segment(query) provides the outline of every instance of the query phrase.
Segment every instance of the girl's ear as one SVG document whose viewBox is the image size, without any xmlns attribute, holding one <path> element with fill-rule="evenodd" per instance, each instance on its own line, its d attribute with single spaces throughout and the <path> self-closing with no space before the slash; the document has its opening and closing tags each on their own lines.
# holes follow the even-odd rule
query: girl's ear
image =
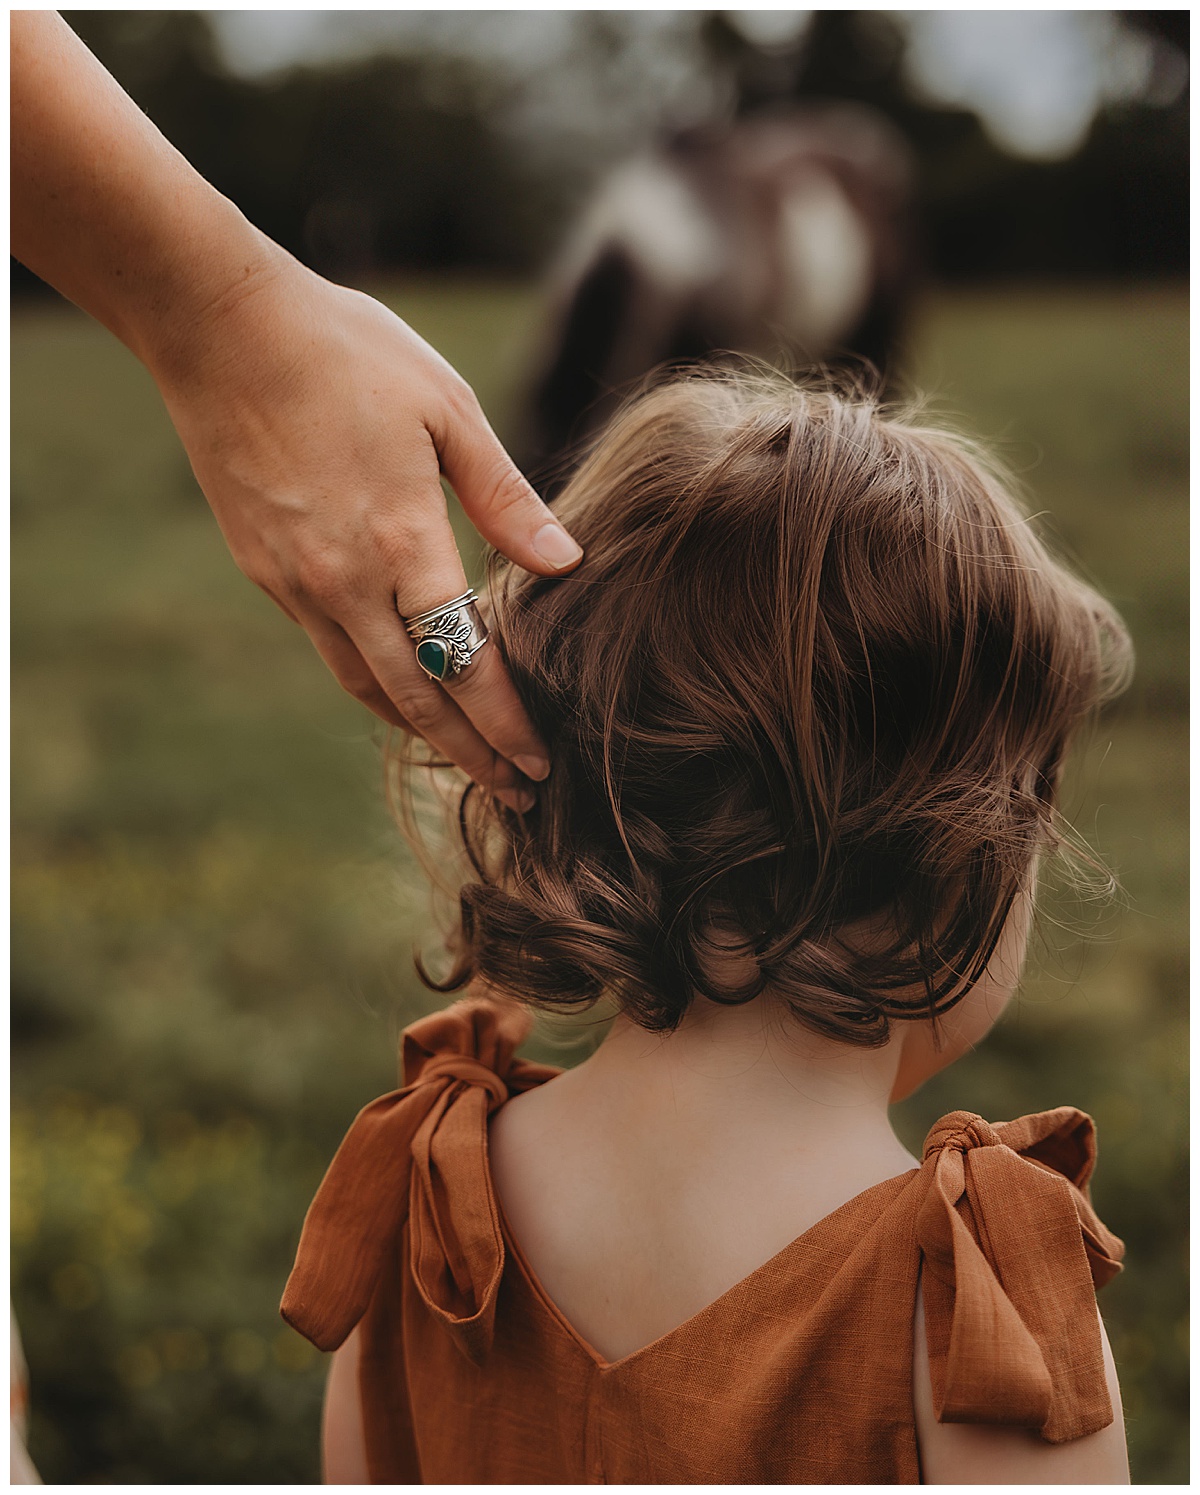
<svg viewBox="0 0 1200 1495">
<path fill-rule="evenodd" d="M 938 1021 L 936 1032 L 933 1023 L 928 1020 L 899 1023 L 895 1041 L 899 1050 L 899 1063 L 888 1103 L 895 1103 L 907 1098 L 936 1073 L 947 1067 L 983 1040 L 1001 1015 L 1012 994 L 1012 988 L 1002 993 L 993 988 L 985 974 L 969 994 Z"/>
<path fill-rule="evenodd" d="M 926 1021 L 897 1023 L 894 1041 L 900 1058 L 889 1103 L 899 1102 L 914 1093 L 925 1081 L 982 1042 L 1008 1006 L 1017 989 L 1025 959 L 1032 922 L 1036 884 L 1036 867 L 1031 876 L 1029 889 L 1018 894 L 992 958 L 983 976 L 967 995 L 938 1021 L 936 1036 L 933 1023 Z"/>
</svg>

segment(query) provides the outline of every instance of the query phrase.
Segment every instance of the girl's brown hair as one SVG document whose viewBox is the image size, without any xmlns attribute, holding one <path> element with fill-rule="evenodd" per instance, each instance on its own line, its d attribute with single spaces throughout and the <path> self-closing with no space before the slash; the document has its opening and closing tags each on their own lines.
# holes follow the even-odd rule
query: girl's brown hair
<svg viewBox="0 0 1200 1495">
<path fill-rule="evenodd" d="M 581 568 L 565 579 L 547 581 L 492 558 L 493 631 L 523 700 L 550 747 L 555 769 L 523 818 L 476 792 L 464 796 L 459 824 L 477 878 L 463 888 L 454 968 L 436 990 L 454 990 L 474 977 L 523 1001 L 563 1010 L 609 996 L 648 1030 L 674 1029 L 696 993 L 721 1003 L 745 1002 L 768 986 L 810 1030 L 862 1045 L 886 1041 L 890 1019 L 934 1018 L 964 996 L 983 972 L 1037 852 L 1061 839 L 1053 806 L 1063 754 L 1077 724 L 1121 688 L 1129 667 L 1129 640 L 1110 605 L 1051 558 L 993 468 L 966 442 L 856 394 L 803 385 L 771 373 L 718 370 L 682 377 L 637 398 L 608 428 L 562 494 L 556 510 L 586 551 Z"/>
</svg>

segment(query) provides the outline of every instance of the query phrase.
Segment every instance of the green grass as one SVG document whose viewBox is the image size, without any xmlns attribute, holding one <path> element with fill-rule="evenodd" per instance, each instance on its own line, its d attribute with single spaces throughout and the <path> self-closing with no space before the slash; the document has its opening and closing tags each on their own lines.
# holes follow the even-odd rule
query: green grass
<svg viewBox="0 0 1200 1495">
<path fill-rule="evenodd" d="M 392 1085 L 395 1032 L 432 1002 L 411 973 L 411 945 L 429 926 L 427 897 L 383 810 L 372 720 L 338 690 L 300 632 L 234 570 L 145 373 L 105 332 L 66 310 L 19 312 L 12 327 L 13 617 L 14 1295 L 32 1371 L 34 1455 L 48 1481 L 307 1482 L 317 1478 L 317 1416 L 324 1366 L 275 1314 L 303 1209 L 355 1108 Z M 1186 1480 L 1185 1294 L 1187 325 L 1185 295 L 1174 290 L 938 294 L 921 309 L 915 331 L 915 381 L 980 435 L 999 441 L 1063 543 L 1124 611 L 1139 650 L 1139 681 L 1074 766 L 1067 800 L 1078 826 L 1121 875 L 1123 900 L 1099 913 L 1051 899 L 1040 966 L 990 1042 L 900 1109 L 897 1125 L 911 1146 L 939 1113 L 959 1105 L 998 1118 L 1067 1102 L 1089 1109 L 1100 1125 L 1097 1207 L 1129 1246 L 1128 1270 L 1102 1297 L 1122 1376 L 1136 1482 Z M 531 296 L 522 288 L 429 281 L 387 295 L 474 384 L 502 432 L 530 330 Z M 1088 949 L 1053 921 L 1096 925 Z"/>
</svg>

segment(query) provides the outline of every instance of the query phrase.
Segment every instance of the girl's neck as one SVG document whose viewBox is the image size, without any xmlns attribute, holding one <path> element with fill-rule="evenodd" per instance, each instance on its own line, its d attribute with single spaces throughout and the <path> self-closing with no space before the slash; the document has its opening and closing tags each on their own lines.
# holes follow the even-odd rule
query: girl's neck
<svg viewBox="0 0 1200 1495">
<path fill-rule="evenodd" d="M 895 1157 L 898 1172 L 912 1162 L 891 1130 L 887 1110 L 899 1063 L 899 1047 L 894 1042 L 876 1050 L 854 1046 L 809 1034 L 769 993 L 741 1006 L 724 1006 L 697 998 L 676 1031 L 662 1036 L 646 1032 L 624 1016 L 618 1016 L 602 1046 L 573 1073 L 577 1102 L 595 1101 L 607 1124 L 636 1137 L 668 1140 L 673 1133 L 686 1133 L 693 1143 L 706 1136 L 717 1149 L 755 1134 L 778 1139 L 788 1149 L 869 1149 Z"/>
</svg>

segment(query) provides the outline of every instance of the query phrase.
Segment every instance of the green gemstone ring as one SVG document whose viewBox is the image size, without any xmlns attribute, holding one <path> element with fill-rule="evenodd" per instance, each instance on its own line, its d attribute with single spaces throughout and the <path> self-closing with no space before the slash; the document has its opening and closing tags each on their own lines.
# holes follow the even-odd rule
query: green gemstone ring
<svg viewBox="0 0 1200 1495">
<path fill-rule="evenodd" d="M 452 679 L 469 665 L 474 655 L 488 641 L 489 633 L 477 606 L 477 594 L 470 588 L 463 595 L 412 617 L 400 615 L 415 645 L 417 662 L 430 679 L 442 683 Z"/>
</svg>

